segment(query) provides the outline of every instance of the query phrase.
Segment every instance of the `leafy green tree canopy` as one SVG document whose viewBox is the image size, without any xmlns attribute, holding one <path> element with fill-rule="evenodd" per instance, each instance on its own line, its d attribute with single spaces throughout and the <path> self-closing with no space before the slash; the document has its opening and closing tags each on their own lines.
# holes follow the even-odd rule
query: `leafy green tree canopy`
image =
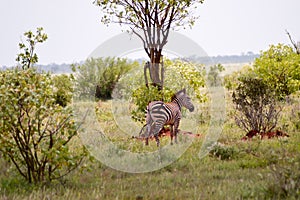
<svg viewBox="0 0 300 200">
<path fill-rule="evenodd" d="M 300 90 L 300 55 L 293 51 L 292 47 L 281 44 L 276 45 L 271 45 L 269 49 L 265 51 L 261 52 L 261 56 L 255 60 L 254 65 L 254 72 L 268 84 L 275 89 L 277 96 L 282 99 L 296 91 Z"/>
<path fill-rule="evenodd" d="M 131 1 L 123 0 L 95 0 L 94 4 L 100 8 L 102 13 L 102 20 L 103 24 L 118 23 L 121 25 L 127 25 L 131 31 L 141 39 L 145 51 L 150 59 L 149 73 L 152 75 L 150 77 L 153 84 L 162 88 L 163 84 L 164 70 L 160 70 L 160 64 L 163 60 L 162 51 L 168 41 L 168 37 L 171 29 L 180 27 L 193 26 L 198 16 L 192 11 L 195 11 L 198 5 L 204 2 L 204 0 L 183 0 L 179 1 L 169 0 L 129 0 Z M 145 80 L 147 87 L 149 81 Z M 146 70 L 145 73 L 145 78 L 146 76 Z"/>
<path fill-rule="evenodd" d="M 125 0 L 97 0 L 93 3 L 100 7 L 103 14 L 102 17 L 103 24 L 116 23 L 128 25 L 130 29 L 142 39 L 145 50 L 150 57 L 153 49 L 162 50 L 166 43 L 170 29 L 174 27 L 179 27 L 192 26 L 197 18 L 197 15 L 193 12 L 197 7 L 198 2 L 203 4 L 204 0 L 184 0 L 180 1 L 168 0 L 133 0 L 129 1 Z M 160 60 L 160 55 L 156 57 Z M 138 32 L 142 30 L 142 34 Z"/>
</svg>

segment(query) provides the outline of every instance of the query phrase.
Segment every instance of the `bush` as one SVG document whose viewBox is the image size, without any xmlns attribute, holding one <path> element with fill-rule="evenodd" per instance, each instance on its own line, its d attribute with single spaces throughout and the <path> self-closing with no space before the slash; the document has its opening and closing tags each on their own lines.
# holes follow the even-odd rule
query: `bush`
<svg viewBox="0 0 300 200">
<path fill-rule="evenodd" d="M 145 120 L 145 110 L 150 101 L 161 100 L 165 102 L 170 102 L 173 94 L 182 89 L 186 87 L 189 96 L 195 100 L 202 102 L 206 101 L 206 95 L 199 89 L 204 87 L 205 83 L 205 73 L 204 69 L 200 68 L 200 70 L 196 68 L 196 64 L 182 61 L 183 60 L 173 60 L 173 61 L 166 59 L 164 63 L 165 71 L 165 80 L 163 90 L 160 90 L 156 87 L 151 85 L 147 88 L 143 83 L 143 79 L 138 83 L 139 85 L 131 91 L 131 99 L 133 104 L 135 104 L 136 108 L 132 110 L 132 118 L 137 121 L 144 122 Z M 122 85 L 134 85 L 127 82 Z M 141 72 L 139 75 L 142 76 Z M 137 79 L 141 77 L 136 77 Z M 135 80 L 131 81 L 134 82 Z"/>
<path fill-rule="evenodd" d="M 233 72 L 233 73 L 225 75 L 224 78 L 224 87 L 230 91 L 234 90 L 238 86 L 239 82 L 239 77 L 240 77 L 244 74 L 251 74 L 253 70 L 252 69 L 250 66 L 246 65 L 241 69 L 241 70 Z"/>
<path fill-rule="evenodd" d="M 73 71 L 75 72 L 76 86 L 76 91 L 77 95 L 80 99 L 84 99 L 94 97 L 100 99 L 112 99 L 112 93 L 117 83 L 121 77 L 131 70 L 135 68 L 139 65 L 137 62 L 130 62 L 126 59 L 116 58 L 106 57 L 108 58 L 89 59 L 82 65 L 73 66 Z"/>
<path fill-rule="evenodd" d="M 233 158 L 238 154 L 237 150 L 233 147 L 223 145 L 219 144 L 215 144 L 217 145 L 214 145 L 212 149 L 211 149 L 209 153 L 210 153 L 211 156 L 214 156 L 220 159 L 221 160 L 229 160 Z"/>
<path fill-rule="evenodd" d="M 208 74 L 208 79 L 210 86 L 214 87 L 215 86 L 220 86 L 222 84 L 222 80 L 220 79 L 219 74 L 225 70 L 224 66 L 220 65 L 222 64 L 216 64 L 218 65 L 211 66 L 209 71 Z"/>
<path fill-rule="evenodd" d="M 284 166 L 280 166 L 279 164 L 275 165 L 275 164 L 270 167 L 270 174 L 269 172 L 270 183 L 265 190 L 266 194 L 272 198 L 273 199 L 299 199 L 300 195 L 300 171 L 299 173 L 300 167 L 299 162 L 290 162 L 290 163 Z"/>
<path fill-rule="evenodd" d="M 156 87 L 151 85 L 148 88 L 144 85 L 133 91 L 132 96 L 132 100 L 135 104 L 136 105 L 136 109 L 132 110 L 131 115 L 132 113 L 132 119 L 139 122 L 144 123 L 145 121 L 145 111 L 147 106 L 151 101 L 160 100 L 170 101 L 171 98 L 174 93 L 174 92 L 167 88 L 162 89 L 164 90 L 160 90 Z"/>
<path fill-rule="evenodd" d="M 281 44 L 276 45 L 271 45 L 267 51 L 261 52 L 260 57 L 255 60 L 254 65 L 254 70 L 261 79 L 262 79 L 275 90 L 276 97 L 281 100 L 283 100 L 289 95 L 300 89 L 300 55 L 293 51 L 292 47 Z"/>
<path fill-rule="evenodd" d="M 31 68 L 25 70 L 21 70 L 17 69 L 6 70 L 0 73 L 0 96 L 1 100 L 0 105 L 0 141 L 1 143 L 0 150 L 5 159 L 13 163 L 20 174 L 30 183 L 36 183 L 60 178 L 66 175 L 79 166 L 86 154 L 85 150 L 82 145 L 69 146 L 73 142 L 77 135 L 77 127 L 73 119 L 72 110 L 68 107 L 62 107 L 56 103 L 56 94 L 53 87 L 53 81 L 50 74 L 39 74 L 35 69 Z"/>
<path fill-rule="evenodd" d="M 287 150 L 287 146 L 282 146 L 281 149 L 274 154 L 270 153 L 273 159 L 276 159 L 277 162 L 274 163 L 268 167 L 269 171 L 264 177 L 268 183 L 264 189 L 265 196 L 271 199 L 299 199 L 300 195 L 300 158 L 298 154 L 291 155 L 291 149 Z"/>
<path fill-rule="evenodd" d="M 233 93 L 232 97 L 234 103 L 236 107 L 235 119 L 238 126 L 248 132 L 252 130 L 257 131 L 258 133 L 262 132 L 264 133 L 272 131 L 276 127 L 279 116 L 281 109 L 277 105 L 275 93 L 273 89 L 261 79 L 253 76 L 247 75 L 249 76 L 239 77 L 239 84 Z"/>
<path fill-rule="evenodd" d="M 69 76 L 65 74 L 61 74 L 63 75 L 56 75 L 52 78 L 55 90 L 54 89 L 55 97 L 55 102 L 61 106 L 65 107 L 66 106 L 70 103 L 71 103 L 73 95 L 74 90 L 73 86 L 73 82 L 74 80 L 72 75 Z"/>
</svg>

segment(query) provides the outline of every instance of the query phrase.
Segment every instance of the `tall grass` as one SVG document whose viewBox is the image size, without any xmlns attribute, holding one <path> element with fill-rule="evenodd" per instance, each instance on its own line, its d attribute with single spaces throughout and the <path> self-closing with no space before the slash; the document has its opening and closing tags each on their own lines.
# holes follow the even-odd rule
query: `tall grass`
<svg viewBox="0 0 300 200">
<path fill-rule="evenodd" d="M 293 104 L 290 104 L 284 111 L 280 127 L 284 127 L 284 129 L 291 137 L 266 140 L 255 138 L 250 141 L 242 141 L 241 137 L 245 134 L 237 127 L 229 114 L 228 115 L 217 143 L 206 157 L 199 159 L 198 155 L 204 141 L 207 126 L 204 122 L 198 129 L 202 137 L 196 138 L 180 158 L 171 164 L 159 170 L 147 173 L 128 173 L 111 169 L 95 159 L 86 161 L 87 170 L 74 172 L 64 179 L 49 184 L 35 185 L 30 185 L 20 178 L 14 169 L 0 157 L 0 199 L 103 199 L 280 199 L 285 198 L 297 200 L 300 196 L 299 190 L 300 134 L 294 123 L 287 123 L 288 118 L 293 110 Z M 110 114 L 111 102 L 102 102 L 97 112 L 99 123 L 110 140 L 117 144 L 120 148 L 135 152 L 156 151 L 155 142 L 151 142 L 147 148 L 142 141 L 131 139 L 127 133 L 118 132 L 118 127 L 113 122 L 113 115 Z M 169 145 L 170 139 L 166 137 L 162 139 L 162 145 Z M 181 141 L 187 136 L 181 135 Z"/>
</svg>

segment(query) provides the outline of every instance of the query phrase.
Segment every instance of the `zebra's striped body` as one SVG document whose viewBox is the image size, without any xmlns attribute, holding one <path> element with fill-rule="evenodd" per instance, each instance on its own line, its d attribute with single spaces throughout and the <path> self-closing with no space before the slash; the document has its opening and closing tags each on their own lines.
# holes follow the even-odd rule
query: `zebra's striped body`
<svg viewBox="0 0 300 200">
<path fill-rule="evenodd" d="M 172 98 L 172 101 L 168 103 L 165 103 L 161 101 L 156 101 L 150 102 L 147 108 L 146 123 L 146 145 L 148 145 L 148 138 L 153 135 L 155 137 L 158 147 L 159 145 L 159 141 L 158 134 L 162 128 L 166 125 L 170 125 L 171 137 L 171 145 L 173 142 L 173 137 L 175 137 L 175 141 L 177 144 L 177 137 L 178 129 L 181 118 L 181 107 L 185 107 L 192 112 L 195 109 L 190 99 L 187 95 L 185 89 L 183 89 L 175 94 Z"/>
</svg>

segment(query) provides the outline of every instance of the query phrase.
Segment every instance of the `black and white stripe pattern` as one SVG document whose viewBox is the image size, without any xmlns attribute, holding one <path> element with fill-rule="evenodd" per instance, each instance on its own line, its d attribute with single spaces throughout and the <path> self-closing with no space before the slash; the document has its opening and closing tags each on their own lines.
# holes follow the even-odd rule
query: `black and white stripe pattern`
<svg viewBox="0 0 300 200">
<path fill-rule="evenodd" d="M 146 128 L 146 145 L 148 145 L 148 139 L 150 136 L 154 136 L 156 140 L 158 147 L 159 145 L 159 140 L 158 135 L 162 128 L 166 125 L 170 125 L 171 139 L 171 144 L 173 144 L 173 137 L 175 137 L 175 141 L 177 144 L 177 137 L 178 129 L 181 118 L 181 108 L 186 107 L 191 113 L 194 109 L 194 107 L 189 96 L 186 94 L 186 90 L 184 89 L 178 92 L 172 97 L 172 101 L 168 103 L 165 103 L 161 101 L 156 101 L 150 102 L 147 108 L 146 123 L 147 121 Z"/>
</svg>

